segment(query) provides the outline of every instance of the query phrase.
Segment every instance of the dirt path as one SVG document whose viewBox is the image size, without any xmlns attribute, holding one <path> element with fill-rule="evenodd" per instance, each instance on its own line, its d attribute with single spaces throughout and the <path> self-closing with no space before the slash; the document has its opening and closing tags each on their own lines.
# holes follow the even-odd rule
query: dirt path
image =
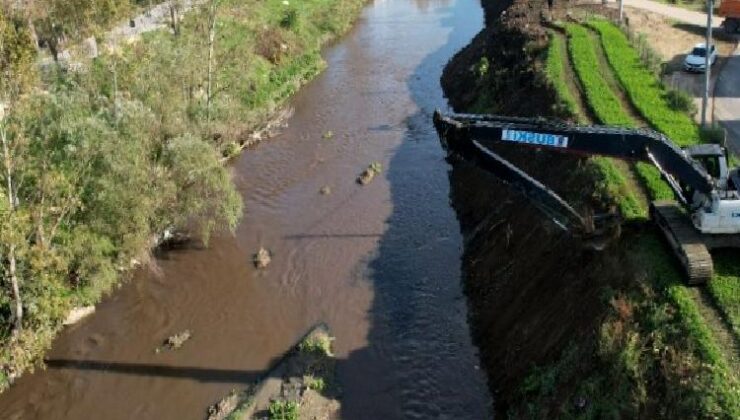
<svg viewBox="0 0 740 420">
<path fill-rule="evenodd" d="M 597 34 L 592 33 L 596 52 L 599 59 L 600 68 L 606 80 L 621 102 L 623 107 L 640 126 L 648 126 L 647 122 L 643 119 L 639 113 L 629 100 L 620 84 L 616 79 L 612 71 L 604 52 Z M 576 75 L 567 48 L 564 48 L 564 58 L 566 81 L 570 89 L 573 96 L 576 100 L 582 114 L 587 119 L 589 123 L 599 123 L 598 119 L 590 111 L 585 95 Z M 635 172 L 634 164 L 620 159 L 610 159 L 617 166 L 625 176 L 628 188 L 635 194 L 637 199 L 646 207 L 649 202 L 649 198 L 642 183 L 638 179 Z M 560 34 L 562 36 L 567 39 L 564 35 Z"/>
<path fill-rule="evenodd" d="M 717 309 L 716 309 L 711 297 L 705 288 L 691 288 L 691 294 L 703 319 L 704 319 L 729 366 L 730 371 L 740 375 L 740 343 L 732 332 L 732 328 L 725 320 Z"/>
<path fill-rule="evenodd" d="M 613 91 L 620 102 L 622 107 L 638 127 L 648 127 L 649 125 L 644 119 L 628 97 L 624 89 L 621 84 L 617 79 L 611 68 L 602 45 L 600 37 L 593 31 L 589 29 L 590 34 L 599 63 L 599 67 L 604 79 Z"/>
<path fill-rule="evenodd" d="M 577 112 L 584 123 L 593 124 L 597 121 L 590 109 L 582 93 L 582 88 L 573 68 L 567 46 L 568 41 L 566 35 L 559 31 L 553 31 L 554 35 L 562 40 L 564 48 L 561 49 L 561 56 L 563 61 L 564 73 L 567 85 L 573 97 L 576 101 Z"/>
</svg>

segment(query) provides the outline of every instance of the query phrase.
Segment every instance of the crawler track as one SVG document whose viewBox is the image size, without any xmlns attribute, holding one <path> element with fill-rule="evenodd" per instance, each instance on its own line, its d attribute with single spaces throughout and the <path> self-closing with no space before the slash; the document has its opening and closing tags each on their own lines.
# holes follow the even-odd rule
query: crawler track
<svg viewBox="0 0 740 420">
<path fill-rule="evenodd" d="M 671 245 L 675 253 L 682 263 L 687 274 L 689 284 L 693 285 L 705 283 L 711 279 L 714 269 L 711 255 L 701 236 L 691 224 L 690 220 L 675 201 L 656 201 L 651 204 L 651 215 Z"/>
</svg>

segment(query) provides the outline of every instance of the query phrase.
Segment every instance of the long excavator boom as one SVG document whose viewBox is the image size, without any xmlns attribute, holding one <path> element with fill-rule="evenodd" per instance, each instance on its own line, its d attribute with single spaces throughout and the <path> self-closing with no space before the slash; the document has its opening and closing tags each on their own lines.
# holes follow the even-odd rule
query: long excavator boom
<svg viewBox="0 0 740 420">
<path fill-rule="evenodd" d="M 434 116 L 435 128 L 451 150 L 462 151 L 472 146 L 474 141 L 487 148 L 495 144 L 526 146 L 549 149 L 561 152 L 588 155 L 601 155 L 653 163 L 665 174 L 669 175 L 669 182 L 677 180 L 695 190 L 708 195 L 715 189 L 712 178 L 701 164 L 690 157 L 663 135 L 653 130 L 597 126 L 575 126 L 539 119 L 485 115 L 455 114 L 444 115 L 437 111 Z"/>
<path fill-rule="evenodd" d="M 481 166 L 524 194 L 559 226 L 578 236 L 594 238 L 608 229 L 596 224 L 600 221 L 609 223 L 610 217 L 583 217 L 553 191 L 495 152 L 498 147 L 528 147 L 589 156 L 598 155 L 648 162 L 654 165 L 673 189 L 677 198 L 688 210 L 688 215 L 676 201 L 651 202 L 651 214 L 686 270 L 689 284 L 705 283 L 713 274 L 713 262 L 708 250 L 714 248 L 740 248 L 740 169 L 729 170 L 723 148 L 716 145 L 703 145 L 684 150 L 673 144 L 667 137 L 653 130 L 597 126 L 575 126 L 539 119 L 486 115 L 452 114 L 443 115 L 438 110 L 434 116 L 434 124 L 444 145 L 449 151 Z M 711 175 L 703 165 L 714 168 Z M 711 159 L 716 159 L 714 166 L 709 164 Z"/>
</svg>

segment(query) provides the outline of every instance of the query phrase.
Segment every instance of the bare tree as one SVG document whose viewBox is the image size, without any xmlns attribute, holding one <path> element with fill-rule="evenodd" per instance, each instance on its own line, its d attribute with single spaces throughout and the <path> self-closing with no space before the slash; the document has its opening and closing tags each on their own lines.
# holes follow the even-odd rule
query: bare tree
<svg viewBox="0 0 740 420">
<path fill-rule="evenodd" d="M 13 312 L 14 324 L 14 335 L 22 330 L 23 312 L 23 308 L 17 272 L 16 249 L 16 244 L 11 240 L 8 246 L 8 274 L 11 284 L 13 299 L 15 304 Z M 10 220 L 15 219 L 15 212 L 18 200 L 14 189 L 13 172 L 13 161 L 8 143 L 7 133 L 4 125 L 0 120 L 0 140 L 2 144 L 3 157 L 5 169 L 5 176 L 10 216 Z"/>
<path fill-rule="evenodd" d="M 179 0 L 171 0 L 169 3 L 169 7 L 171 22 L 172 30 L 177 37 L 180 33 L 180 12 L 182 8 L 181 1 Z"/>
<path fill-rule="evenodd" d="M 207 110 L 206 108 L 207 116 L 207 120 L 211 121 L 211 107 L 213 95 L 213 82 L 214 60 L 214 54 L 216 31 L 217 13 L 220 0 L 210 0 L 208 10 L 208 59 L 207 82 Z"/>
</svg>

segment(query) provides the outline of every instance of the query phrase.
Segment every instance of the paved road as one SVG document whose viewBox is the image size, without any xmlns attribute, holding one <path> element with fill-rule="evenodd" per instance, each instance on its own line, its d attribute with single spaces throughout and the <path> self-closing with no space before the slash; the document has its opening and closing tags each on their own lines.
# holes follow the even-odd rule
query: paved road
<svg viewBox="0 0 740 420">
<path fill-rule="evenodd" d="M 728 143 L 730 147 L 736 154 L 740 155 L 740 48 L 736 48 L 734 53 L 729 59 L 719 76 L 716 83 L 714 105 L 714 116 L 715 120 L 722 124 L 727 131 Z"/>
<path fill-rule="evenodd" d="M 673 6 L 658 2 L 649 0 L 623 0 L 625 6 L 638 8 L 662 15 L 672 19 L 698 26 L 706 27 L 707 14 L 689 10 L 684 8 Z M 713 19 L 713 27 L 718 27 L 724 19 L 715 15 Z"/>
</svg>

